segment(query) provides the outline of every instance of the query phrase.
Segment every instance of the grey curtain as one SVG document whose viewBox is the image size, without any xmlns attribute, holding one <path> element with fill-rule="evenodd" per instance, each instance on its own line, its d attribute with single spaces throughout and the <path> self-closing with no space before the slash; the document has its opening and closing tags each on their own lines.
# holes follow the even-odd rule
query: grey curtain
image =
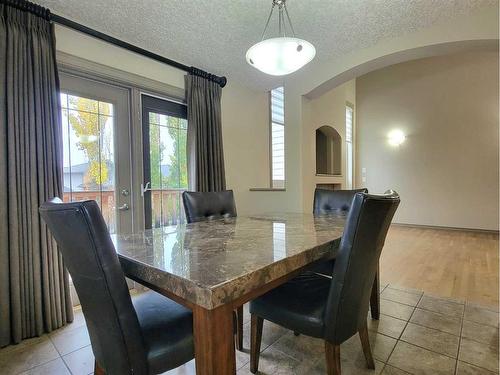
<svg viewBox="0 0 500 375">
<path fill-rule="evenodd" d="M 225 190 L 225 176 L 221 118 L 221 100 L 222 88 L 216 83 L 207 78 L 197 75 L 189 74 L 185 76 L 188 119 L 187 148 L 188 177 L 190 189 L 203 192 Z"/>
<path fill-rule="evenodd" d="M 53 27 L 48 20 L 48 11 L 33 4 L 16 1 L 0 0 L 0 180 L 2 184 L 0 191 L 0 347 L 53 330 L 73 319 L 67 274 L 60 255 L 38 213 L 38 206 L 49 198 L 62 195 L 62 146 L 59 108 L 58 79 L 55 57 L 55 41 Z"/>
</svg>

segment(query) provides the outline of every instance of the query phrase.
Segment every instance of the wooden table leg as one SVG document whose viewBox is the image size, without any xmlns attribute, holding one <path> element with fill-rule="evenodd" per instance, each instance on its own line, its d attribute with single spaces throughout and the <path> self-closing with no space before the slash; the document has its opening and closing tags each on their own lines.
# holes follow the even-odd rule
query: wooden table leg
<svg viewBox="0 0 500 375">
<path fill-rule="evenodd" d="M 373 284 L 371 293 L 370 304 L 371 313 L 372 319 L 379 320 L 380 314 L 380 270 L 379 266 L 377 266 L 377 270 Z"/>
<path fill-rule="evenodd" d="M 196 306 L 193 311 L 193 319 L 194 343 L 196 370 L 197 375 L 236 375 L 235 352 L 233 334 L 233 311 L 232 306 L 224 305 L 212 310 L 209 310 Z"/>
<path fill-rule="evenodd" d="M 236 330 L 235 340 L 236 344 L 236 349 L 240 351 L 243 351 L 243 325 L 244 313 L 243 306 L 241 306 L 237 308 L 236 313 L 236 325 L 237 323 Z"/>
</svg>

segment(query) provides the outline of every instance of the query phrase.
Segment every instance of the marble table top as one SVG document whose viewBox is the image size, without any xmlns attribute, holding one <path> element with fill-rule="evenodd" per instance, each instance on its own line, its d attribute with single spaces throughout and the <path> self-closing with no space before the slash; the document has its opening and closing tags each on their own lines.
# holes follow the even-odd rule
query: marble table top
<svg viewBox="0 0 500 375">
<path fill-rule="evenodd" d="M 126 275 L 172 293 L 186 301 L 210 309 L 228 303 L 268 283 L 322 258 L 326 259 L 335 257 L 343 230 L 346 217 L 342 212 L 314 217 L 312 214 L 273 214 L 232 218 L 157 228 L 133 234 L 117 235 L 111 236 Z"/>
</svg>

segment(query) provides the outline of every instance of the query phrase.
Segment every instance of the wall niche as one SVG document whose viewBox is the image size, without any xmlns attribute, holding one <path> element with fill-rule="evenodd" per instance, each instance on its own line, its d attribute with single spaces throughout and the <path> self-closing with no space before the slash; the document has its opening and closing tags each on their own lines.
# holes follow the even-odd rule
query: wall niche
<svg viewBox="0 0 500 375">
<path fill-rule="evenodd" d="M 341 175 L 341 150 L 342 140 L 340 135 L 333 127 L 324 125 L 316 130 L 316 175 Z"/>
</svg>

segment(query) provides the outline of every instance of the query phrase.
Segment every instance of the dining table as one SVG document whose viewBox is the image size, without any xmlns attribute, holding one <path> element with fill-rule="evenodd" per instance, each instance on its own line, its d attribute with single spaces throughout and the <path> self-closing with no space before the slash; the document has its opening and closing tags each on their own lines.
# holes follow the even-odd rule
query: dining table
<svg viewBox="0 0 500 375">
<path fill-rule="evenodd" d="M 300 274 L 316 263 L 337 257 L 347 215 L 341 211 L 328 214 L 317 215 L 298 213 L 280 213 L 242 216 L 160 227 L 129 234 L 112 235 L 123 271 L 127 277 L 167 297 L 192 310 L 193 314 L 193 333 L 196 375 L 232 375 L 236 373 L 233 310 Z M 374 282 L 371 308 L 373 317 L 378 318 L 378 276 Z"/>
</svg>

